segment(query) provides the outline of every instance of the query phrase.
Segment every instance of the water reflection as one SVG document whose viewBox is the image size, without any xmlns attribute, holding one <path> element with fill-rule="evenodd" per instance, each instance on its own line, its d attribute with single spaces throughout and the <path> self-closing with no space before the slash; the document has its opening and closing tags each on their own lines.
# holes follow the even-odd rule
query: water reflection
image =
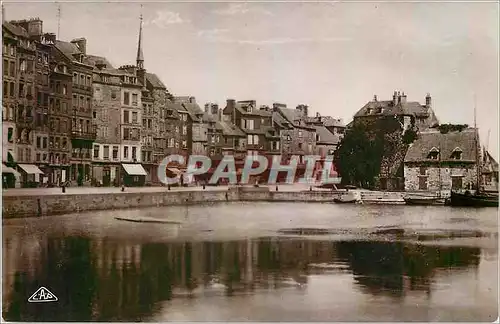
<svg viewBox="0 0 500 324">
<path fill-rule="evenodd" d="M 190 242 L 131 244 L 122 241 L 74 236 L 66 237 L 37 239 L 38 248 L 20 254 L 24 241 L 4 243 L 4 253 L 11 257 L 4 260 L 4 319 L 12 321 L 141 321 L 160 311 L 161 302 L 178 298 L 208 298 L 213 295 L 230 296 L 241 294 L 257 294 L 263 290 L 288 289 L 306 289 L 310 275 L 332 275 L 350 273 L 363 294 L 375 295 L 384 293 L 399 298 L 414 290 L 431 292 L 434 270 L 441 268 L 467 269 L 476 272 L 480 259 L 480 249 L 469 247 L 443 247 L 423 246 L 406 243 L 364 242 L 337 242 L 268 238 L 222 242 Z M 45 286 L 58 296 L 60 302 L 43 304 L 30 304 L 25 301 L 40 286 Z"/>
</svg>

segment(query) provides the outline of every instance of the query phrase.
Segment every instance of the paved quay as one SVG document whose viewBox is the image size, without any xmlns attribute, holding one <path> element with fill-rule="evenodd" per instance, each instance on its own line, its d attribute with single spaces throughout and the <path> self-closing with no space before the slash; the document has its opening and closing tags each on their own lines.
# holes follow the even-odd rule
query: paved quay
<svg viewBox="0 0 500 324">
<path fill-rule="evenodd" d="M 230 186 L 206 186 L 204 190 L 202 186 L 182 187 L 172 187 L 169 191 L 167 187 L 160 186 L 162 187 L 125 187 L 125 193 L 147 193 L 170 192 L 210 191 L 227 191 Z M 3 196 L 33 196 L 56 195 L 63 195 L 61 188 L 13 188 L 11 189 L 5 189 L 1 192 Z M 65 195 L 78 194 L 76 195 L 87 194 L 103 194 L 122 193 L 121 187 L 67 187 Z M 277 186 L 279 191 L 290 192 L 297 192 L 309 190 L 310 186 L 305 184 L 281 184 Z M 276 188 L 276 185 L 260 185 L 260 187 L 268 187 L 274 192 Z M 332 191 L 328 189 L 313 188 L 314 191 Z"/>
</svg>

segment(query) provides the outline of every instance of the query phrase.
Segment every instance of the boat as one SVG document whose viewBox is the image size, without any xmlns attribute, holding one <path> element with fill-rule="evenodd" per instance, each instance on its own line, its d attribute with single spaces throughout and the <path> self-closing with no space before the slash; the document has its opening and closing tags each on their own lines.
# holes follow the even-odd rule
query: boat
<svg viewBox="0 0 500 324">
<path fill-rule="evenodd" d="M 452 191 L 449 201 L 449 205 L 453 206 L 468 207 L 499 207 L 498 199 L 498 195 L 481 192 L 476 192 L 472 193 L 469 191 L 462 192 Z"/>
<path fill-rule="evenodd" d="M 359 195 L 358 193 L 354 192 L 350 191 L 352 192 L 347 191 L 345 194 L 341 194 L 336 198 L 335 198 L 332 200 L 336 203 L 356 203 L 360 200 Z"/>
<path fill-rule="evenodd" d="M 423 197 L 405 197 L 403 198 L 406 204 L 409 205 L 442 205 L 446 202 L 443 198 L 437 197 L 427 197 L 421 196 Z"/>
<path fill-rule="evenodd" d="M 116 216 L 115 218 L 116 220 L 132 222 L 141 223 L 149 223 L 170 224 L 175 224 L 177 225 L 182 223 L 178 221 L 177 221 L 162 219 L 150 217 L 136 217 L 120 216 Z"/>
<path fill-rule="evenodd" d="M 476 124 L 476 107 L 474 104 L 474 122 L 475 134 L 474 138 L 476 162 L 476 181 L 475 188 L 478 189 L 473 192 L 469 190 L 464 191 L 466 192 L 452 190 L 450 194 L 450 198 L 447 203 L 451 206 L 464 207 L 498 207 L 498 194 L 485 192 L 480 183 L 481 168 L 480 164 L 478 148 L 479 143 L 478 138 L 478 132 Z"/>
</svg>

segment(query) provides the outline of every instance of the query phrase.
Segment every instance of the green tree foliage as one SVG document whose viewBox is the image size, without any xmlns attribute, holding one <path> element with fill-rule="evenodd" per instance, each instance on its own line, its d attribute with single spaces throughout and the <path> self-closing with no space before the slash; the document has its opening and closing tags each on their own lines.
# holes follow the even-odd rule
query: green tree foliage
<svg viewBox="0 0 500 324">
<path fill-rule="evenodd" d="M 339 147 L 335 152 L 334 159 L 343 184 L 352 184 L 364 188 L 372 188 L 375 183 L 375 178 L 379 175 L 380 171 L 381 162 L 385 154 L 393 154 L 393 148 L 397 147 L 395 141 L 399 140 L 400 136 L 386 136 L 389 134 L 397 134 L 401 129 L 401 125 L 398 120 L 390 116 L 366 123 L 354 123 L 353 127 L 348 130 L 339 145 Z"/>
</svg>

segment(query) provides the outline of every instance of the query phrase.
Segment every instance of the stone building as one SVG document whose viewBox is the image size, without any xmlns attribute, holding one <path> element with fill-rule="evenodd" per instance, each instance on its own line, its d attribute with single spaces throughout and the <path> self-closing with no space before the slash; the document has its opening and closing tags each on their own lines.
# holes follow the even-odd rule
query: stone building
<svg viewBox="0 0 500 324">
<path fill-rule="evenodd" d="M 498 163 L 486 149 L 487 148 L 483 148 L 482 161 L 482 185 L 486 191 L 491 191 L 498 192 L 499 182 Z"/>
<path fill-rule="evenodd" d="M 405 191 L 437 191 L 439 190 L 448 191 L 452 189 L 464 189 L 471 185 L 476 185 L 477 165 L 476 153 L 480 155 L 480 150 L 478 145 L 479 141 L 476 129 L 470 128 L 460 132 L 456 131 L 443 134 L 435 130 L 429 130 L 420 132 L 418 139 L 410 145 L 406 154 L 404 162 Z"/>
<path fill-rule="evenodd" d="M 281 153 L 287 161 L 292 155 L 300 156 L 300 164 L 304 163 L 303 156 L 312 155 L 316 152 L 316 131 L 314 127 L 307 125 L 306 121 L 308 112 L 308 107 L 304 105 L 300 105 L 295 109 L 287 108 L 285 104 L 273 103 L 273 119 L 279 120 L 284 127 L 281 133 L 282 144 Z"/>
<path fill-rule="evenodd" d="M 94 66 L 93 75 L 93 122 L 96 127 L 96 139 L 93 144 L 92 163 L 92 175 L 95 185 L 110 186 L 116 183 L 119 179 L 121 156 L 121 132 L 120 128 L 121 120 L 121 79 L 122 72 L 112 66 L 106 58 L 97 56 L 89 55 L 86 59 L 88 64 Z"/>
<path fill-rule="evenodd" d="M 405 133 L 409 131 L 416 133 L 427 130 L 439 124 L 432 107 L 431 95 L 427 94 L 424 105 L 417 102 L 413 102 L 407 101 L 407 94 L 394 91 L 392 100 L 379 101 L 376 95 L 354 115 L 353 125 L 364 125 L 369 131 L 369 136 L 375 136 L 375 134 L 384 134 L 384 141 L 385 143 L 383 155 L 380 167 L 380 172 L 376 182 L 376 188 L 383 190 L 403 190 L 405 186 L 404 181 L 404 170 L 403 166 L 405 156 L 408 146 L 403 140 Z M 397 120 L 396 129 L 380 129 L 381 121 L 384 126 L 389 123 L 393 123 Z"/>
<path fill-rule="evenodd" d="M 93 143 L 96 138 L 96 129 L 92 121 L 92 101 L 93 91 L 92 87 L 93 71 L 93 66 L 85 62 L 87 42 L 85 38 L 79 38 L 68 42 L 57 40 L 54 46 L 54 54 L 57 61 L 63 62 L 68 66 L 68 71 L 72 76 L 71 88 L 69 90 L 72 98 L 71 113 L 72 120 L 71 125 L 71 141 L 72 153 L 70 159 L 70 174 L 69 179 L 73 184 L 84 185 L 90 184 L 91 180 L 91 167 Z"/>
<path fill-rule="evenodd" d="M 205 104 L 205 111 L 203 117 L 203 121 L 207 126 L 207 140 L 206 149 L 207 155 L 213 160 L 221 160 L 223 155 L 223 149 L 227 148 L 226 137 L 224 137 L 224 129 L 221 123 L 221 112 L 218 105 L 213 103 Z"/>
<path fill-rule="evenodd" d="M 187 155 L 206 155 L 207 137 L 207 126 L 203 121 L 203 112 L 197 103 L 195 97 L 183 96 L 179 97 L 175 97 L 175 102 L 179 103 L 181 109 L 179 111 L 181 118 L 181 133 L 183 137 L 181 144 L 182 149 L 187 149 Z"/>
</svg>

